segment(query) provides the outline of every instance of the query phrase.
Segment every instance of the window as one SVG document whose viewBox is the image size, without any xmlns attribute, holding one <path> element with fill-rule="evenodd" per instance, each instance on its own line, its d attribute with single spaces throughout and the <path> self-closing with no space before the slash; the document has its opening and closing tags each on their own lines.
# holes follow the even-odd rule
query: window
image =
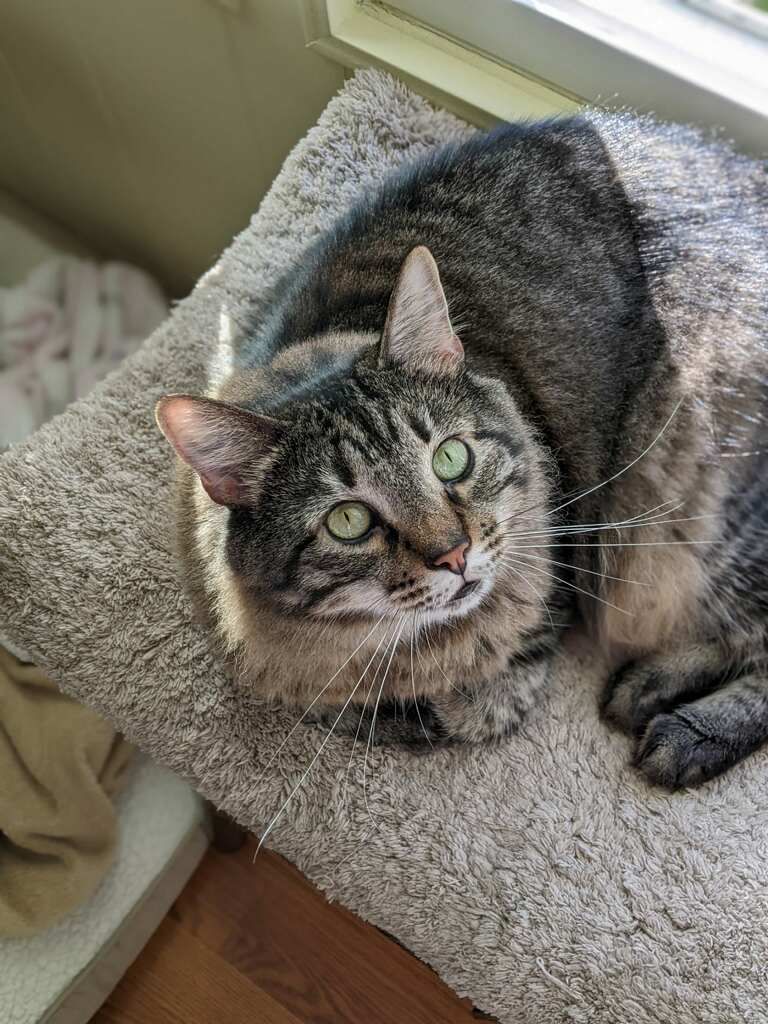
<svg viewBox="0 0 768 1024">
<path fill-rule="evenodd" d="M 352 63 L 374 63 L 391 68 L 420 85 L 437 85 L 438 100 L 456 96 L 499 117 L 531 116 L 585 102 L 609 106 L 628 106 L 674 120 L 721 128 L 742 147 L 761 154 L 768 152 L 768 18 L 768 0 L 386 0 L 304 0 L 309 8 L 327 11 L 328 38 L 341 41 L 354 56 Z M 473 78 L 479 67 L 486 77 L 480 85 Z M 445 66 L 445 55 L 451 46 L 451 67 Z M 513 76 L 505 84 L 501 71 Z"/>
</svg>

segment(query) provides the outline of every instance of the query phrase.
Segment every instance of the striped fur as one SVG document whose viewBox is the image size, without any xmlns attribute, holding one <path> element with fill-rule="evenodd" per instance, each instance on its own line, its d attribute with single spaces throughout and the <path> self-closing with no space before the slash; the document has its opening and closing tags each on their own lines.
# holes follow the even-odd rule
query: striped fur
<svg viewBox="0 0 768 1024">
<path fill-rule="evenodd" d="M 685 129 L 627 115 L 592 114 L 530 125 L 513 125 L 439 152 L 389 179 L 321 238 L 276 290 L 270 313 L 238 338 L 224 324 L 209 397 L 283 425 L 244 470 L 246 497 L 225 508 L 210 501 L 191 468 L 182 466 L 179 507 L 181 550 L 189 584 L 241 682 L 279 700 L 305 706 L 313 699 L 315 720 L 336 722 L 338 705 L 351 697 L 350 710 L 336 726 L 355 732 L 367 694 L 379 709 L 380 736 L 412 742 L 491 741 L 507 737 L 539 699 L 563 628 L 579 610 L 597 641 L 613 655 L 618 670 L 606 696 L 605 715 L 636 737 L 636 761 L 650 778 L 673 786 L 701 781 L 729 766 L 768 738 L 768 682 L 765 620 L 768 602 L 766 381 L 768 377 L 768 191 L 765 168 Z M 374 514 L 374 529 L 360 544 L 339 543 L 323 525 L 329 510 L 346 499 L 364 502 Z M 453 486 L 439 482 L 430 463 L 437 444 L 460 436 L 474 453 L 470 475 Z M 479 584 L 465 601 L 451 602 L 464 581 L 435 567 L 435 558 L 465 537 L 470 543 L 466 576 Z M 407 275 L 403 261 L 419 245 L 433 253 L 443 284 L 425 261 Z M 579 524 L 623 524 L 631 525 L 585 532 Z M 388 671 L 374 672 L 392 646 Z"/>
</svg>

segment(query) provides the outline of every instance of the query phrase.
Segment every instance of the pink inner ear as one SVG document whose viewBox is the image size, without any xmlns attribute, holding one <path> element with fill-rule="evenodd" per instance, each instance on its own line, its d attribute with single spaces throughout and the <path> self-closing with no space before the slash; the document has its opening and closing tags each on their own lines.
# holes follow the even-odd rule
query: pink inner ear
<svg viewBox="0 0 768 1024">
<path fill-rule="evenodd" d="M 213 476 L 209 474 L 200 473 L 199 477 L 203 487 L 211 499 L 218 504 L 229 506 L 236 506 L 243 503 L 243 486 L 241 481 L 233 476 Z"/>
<path fill-rule="evenodd" d="M 391 295 L 381 342 L 380 364 L 400 365 L 414 370 L 438 373 L 454 373 L 463 360 L 464 350 L 451 325 L 447 304 L 434 258 L 426 247 L 418 246 L 409 253 L 402 266 Z"/>
<path fill-rule="evenodd" d="M 228 422 L 217 409 L 203 400 L 187 396 L 171 396 L 158 403 L 156 414 L 158 424 L 179 455 L 197 474 L 206 492 L 213 501 L 221 505 L 234 506 L 243 503 L 244 491 L 242 480 L 222 462 L 231 430 L 227 430 Z"/>
<path fill-rule="evenodd" d="M 155 411 L 156 421 L 162 432 L 175 449 L 181 458 L 190 463 L 190 453 L 194 451 L 198 435 L 200 431 L 198 425 L 201 419 L 199 412 L 201 403 L 197 399 L 182 395 L 178 396 L 166 396 L 158 402 Z"/>
<path fill-rule="evenodd" d="M 433 368 L 439 372 L 443 370 L 449 372 L 464 360 L 464 349 L 460 340 L 454 333 L 445 335 L 438 345 L 432 349 L 429 355 Z"/>
<path fill-rule="evenodd" d="M 463 359 L 464 353 L 463 345 L 457 335 L 451 334 L 442 345 L 440 351 L 440 357 L 451 362 Z"/>
<path fill-rule="evenodd" d="M 206 492 L 214 502 L 227 506 L 243 506 L 251 500 L 259 469 L 267 461 L 266 457 L 274 450 L 286 425 L 269 417 L 247 411 L 219 400 L 185 395 L 171 395 L 159 400 L 156 409 L 156 417 L 159 427 L 178 454 L 197 474 Z"/>
</svg>

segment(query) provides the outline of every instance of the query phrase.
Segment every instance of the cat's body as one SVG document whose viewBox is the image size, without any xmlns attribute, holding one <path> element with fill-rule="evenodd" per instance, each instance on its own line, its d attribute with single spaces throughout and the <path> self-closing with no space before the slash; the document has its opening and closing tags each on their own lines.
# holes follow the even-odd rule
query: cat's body
<svg viewBox="0 0 768 1024">
<path fill-rule="evenodd" d="M 719 772 L 768 738 L 768 425 L 768 182 L 764 168 L 689 131 L 630 116 L 597 115 L 530 126 L 511 126 L 444 151 L 391 179 L 336 226 L 276 289 L 271 313 L 226 355 L 208 396 L 259 416 L 169 398 L 160 424 L 198 476 L 184 465 L 180 497 L 182 547 L 188 580 L 241 677 L 267 695 L 319 711 L 348 705 L 337 726 L 355 729 L 363 702 L 369 716 L 393 697 L 420 701 L 396 728 L 405 736 L 475 741 L 508 736 L 536 700 L 577 598 L 596 638 L 624 666 L 611 691 L 607 713 L 639 738 L 638 756 L 648 776 L 676 786 Z M 465 475 L 445 482 L 429 459 L 453 437 L 471 454 Z M 328 532 L 331 513 L 352 504 L 352 516 L 370 515 L 369 532 L 350 543 Z M 414 247 L 428 247 L 439 269 L 450 319 L 428 254 L 421 249 L 397 272 Z"/>
</svg>

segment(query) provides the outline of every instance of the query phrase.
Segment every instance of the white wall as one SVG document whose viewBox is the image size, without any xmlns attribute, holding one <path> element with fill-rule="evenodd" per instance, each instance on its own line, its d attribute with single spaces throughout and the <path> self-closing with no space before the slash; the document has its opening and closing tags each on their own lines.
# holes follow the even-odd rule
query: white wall
<svg viewBox="0 0 768 1024">
<path fill-rule="evenodd" d="M 0 187 L 76 234 L 103 255 L 129 258 L 157 273 L 174 294 L 183 294 L 247 220 L 271 182 L 287 152 L 311 124 L 343 81 L 342 69 L 305 48 L 299 12 L 295 0 L 1 0 L 0 19 Z"/>
</svg>

